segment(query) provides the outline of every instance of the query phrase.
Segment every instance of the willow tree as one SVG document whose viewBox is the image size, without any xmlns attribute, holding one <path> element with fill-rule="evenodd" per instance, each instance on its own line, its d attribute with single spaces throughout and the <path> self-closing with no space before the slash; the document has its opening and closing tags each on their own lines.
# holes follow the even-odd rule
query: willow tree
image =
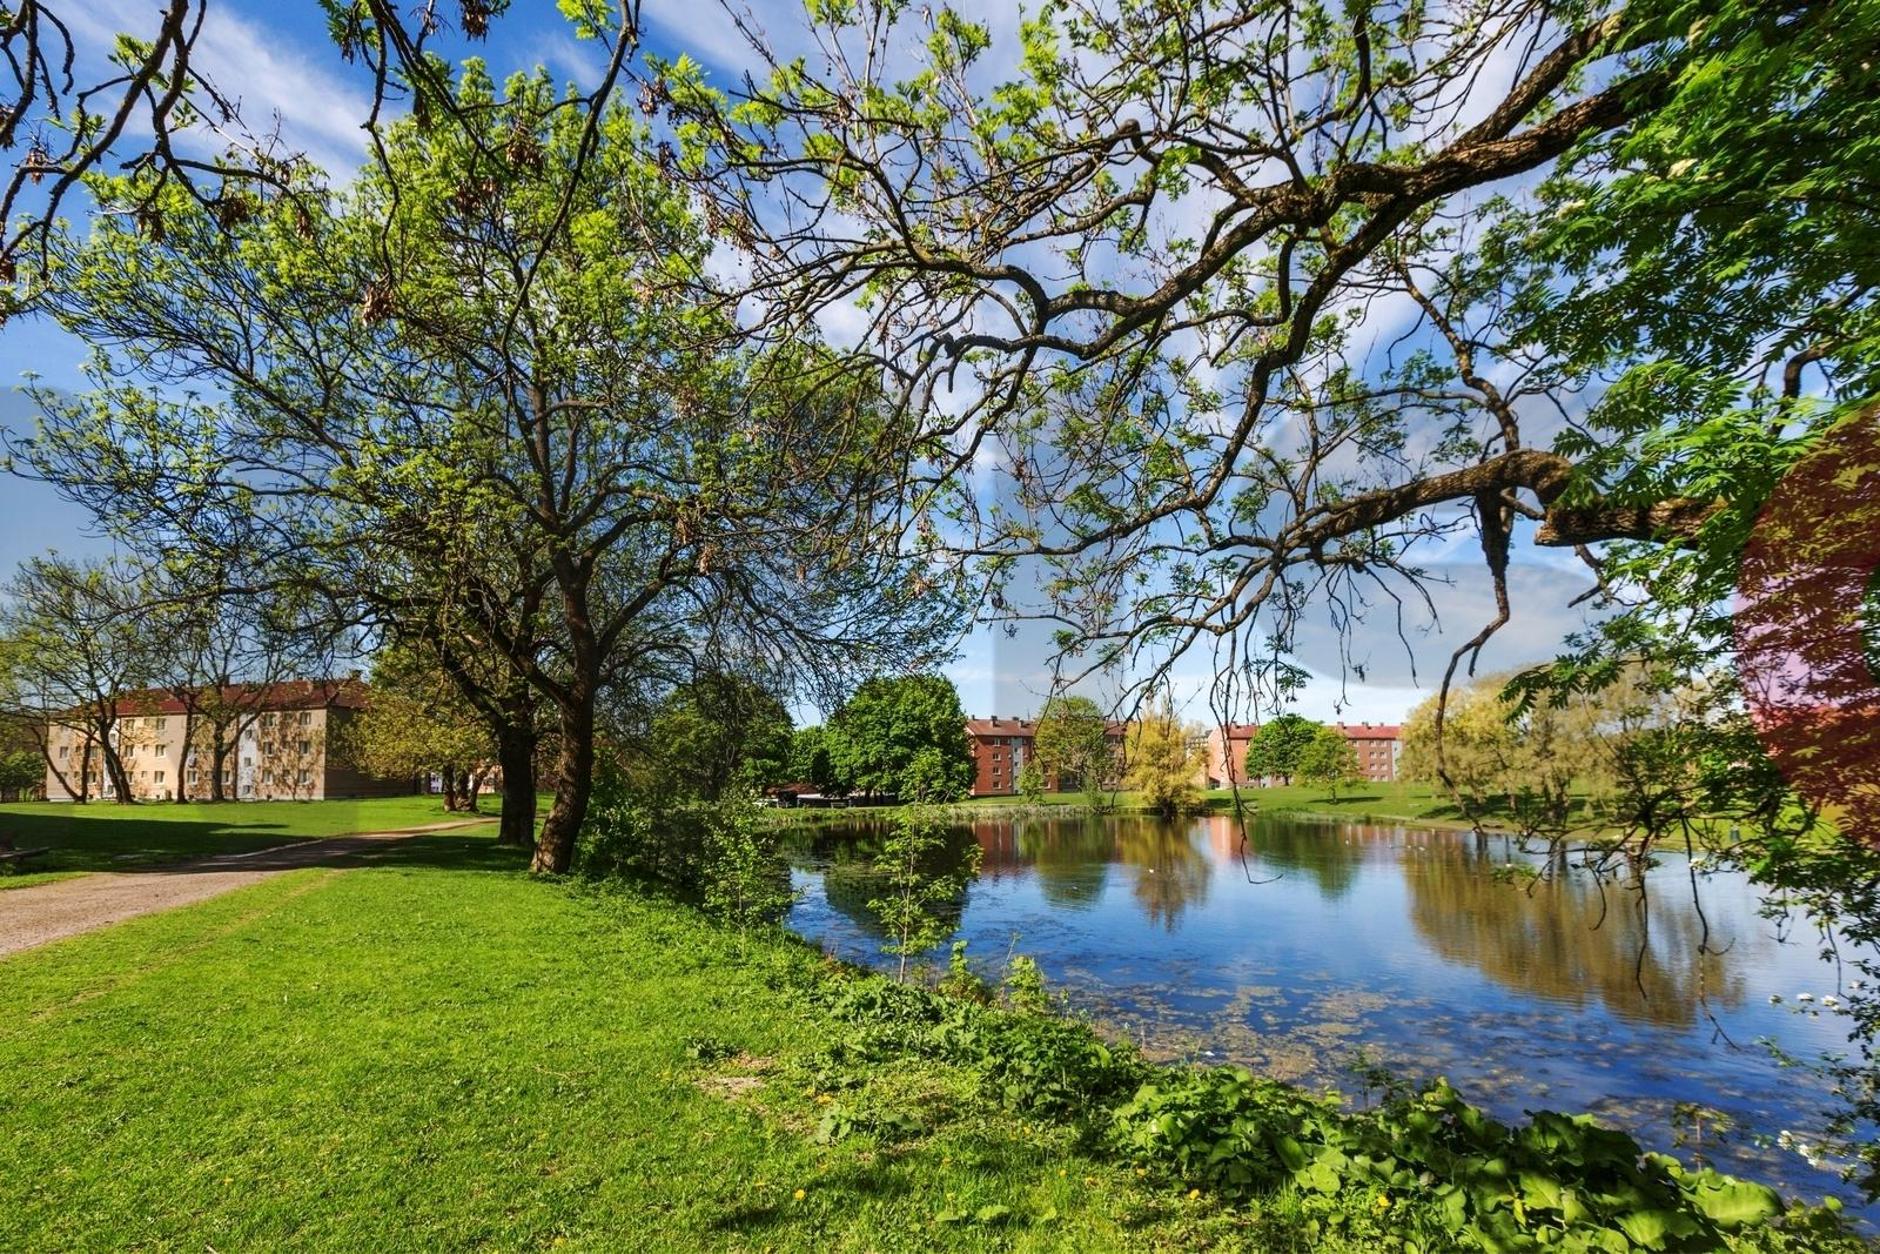
<svg viewBox="0 0 1880 1254">
<path fill-rule="evenodd" d="M 263 566 L 314 586 L 341 611 L 393 633 L 449 628 L 459 648 L 494 656 L 553 712 L 558 752 L 555 801 L 537 839 L 536 868 L 565 871 L 588 805 L 603 690 L 661 672 L 676 652 L 735 650 L 797 665 L 804 680 L 919 655 L 932 638 L 933 613 L 900 555 L 896 462 L 880 455 L 888 426 L 867 389 L 843 377 L 814 385 L 815 346 L 797 343 L 760 357 L 738 351 L 733 328 L 704 290 L 711 234 L 670 181 L 640 119 L 618 99 L 559 94 L 540 71 L 498 86 L 472 61 L 441 106 L 387 129 L 377 159 L 347 187 L 251 201 L 240 214 L 207 212 L 178 190 L 150 200 L 137 175 L 91 181 L 101 211 L 86 237 L 58 236 L 46 267 L 27 276 L 40 305 L 99 349 L 91 393 L 53 410 L 26 459 L 80 500 L 190 545 L 212 545 L 233 518 L 267 553 Z M 168 399 L 181 384 L 213 391 L 216 401 Z M 772 387 L 774 364 L 787 355 L 792 368 Z"/>
</svg>

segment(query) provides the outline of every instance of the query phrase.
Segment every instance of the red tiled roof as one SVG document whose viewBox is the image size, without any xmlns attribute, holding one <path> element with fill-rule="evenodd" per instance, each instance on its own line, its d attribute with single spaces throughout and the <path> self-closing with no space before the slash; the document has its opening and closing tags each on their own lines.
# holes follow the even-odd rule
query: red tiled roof
<svg viewBox="0 0 1880 1254">
<path fill-rule="evenodd" d="M 230 684 L 223 688 L 224 700 L 237 700 L 263 710 L 293 710 L 327 708 L 364 709 L 369 702 L 369 687 L 359 679 L 338 680 L 294 680 L 270 685 L 257 701 L 254 695 L 259 686 L 251 684 Z M 121 699 L 126 715 L 186 713 L 185 703 L 168 689 L 145 689 L 124 695 Z"/>
</svg>

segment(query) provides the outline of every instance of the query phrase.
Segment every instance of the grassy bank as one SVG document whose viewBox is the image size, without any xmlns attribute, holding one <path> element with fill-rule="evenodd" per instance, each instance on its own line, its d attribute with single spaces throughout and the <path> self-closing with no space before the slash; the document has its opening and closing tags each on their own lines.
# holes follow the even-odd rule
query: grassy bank
<svg viewBox="0 0 1880 1254">
<path fill-rule="evenodd" d="M 370 800 L 225 802 L 219 803 L 62 804 L 34 802 L 0 804 L 0 827 L 20 848 L 48 848 L 50 852 L 12 870 L 0 869 L 0 889 L 18 887 L 87 871 L 117 869 L 265 848 L 294 841 L 421 826 L 468 817 L 446 813 L 436 796 L 405 796 Z M 494 799 L 484 804 L 494 815 Z"/>
<path fill-rule="evenodd" d="M 1320 788 L 1299 785 L 1241 789 L 1240 802 L 1264 813 L 1299 813 L 1321 815 L 1356 822 L 1404 822 L 1435 826 L 1466 826 L 1466 819 L 1452 802 L 1426 785 L 1393 782 L 1358 784 L 1333 797 Z M 948 808 L 961 816 L 1066 815 L 1090 810 L 1090 798 L 1085 792 L 1043 794 L 1039 797 L 997 796 L 974 798 Z M 857 806 L 835 809 L 802 809 L 782 812 L 799 822 L 820 823 L 893 814 L 897 807 Z M 1102 807 L 1121 813 L 1142 812 L 1145 808 L 1139 794 L 1125 791 L 1101 794 Z M 1208 811 L 1226 812 L 1233 808 L 1235 793 L 1219 788 L 1202 794 Z"/>
<path fill-rule="evenodd" d="M 404 842 L 356 869 L 301 871 L 175 914 L 149 917 L 0 963 L 0 1122 L 11 1144 L 0 1160 L 0 1249 L 201 1248 L 986 1249 L 1442 1250 L 1457 1247 L 1455 1218 L 1534 1233 L 1549 1227 L 1563 1178 L 1586 1185 L 1587 1206 L 1621 1206 L 1647 1232 L 1686 1223 L 1621 1147 L 1567 1127 L 1527 1141 L 1478 1124 L 1456 1104 L 1411 1108 L 1399 1124 L 1332 1113 L 1298 1094 L 1230 1074 L 1157 1072 L 1062 1021 L 939 998 L 835 967 L 787 937 L 738 936 L 663 898 L 532 880 L 487 839 L 437 835 Z M 1784 1233 L 1764 1224 L 1754 1249 L 1837 1249 L 1826 1230 Z M 1559 1173 L 1530 1172 L 1534 1154 L 1561 1163 Z M 1567 1164 L 1547 1137 L 1572 1141 Z"/>
</svg>

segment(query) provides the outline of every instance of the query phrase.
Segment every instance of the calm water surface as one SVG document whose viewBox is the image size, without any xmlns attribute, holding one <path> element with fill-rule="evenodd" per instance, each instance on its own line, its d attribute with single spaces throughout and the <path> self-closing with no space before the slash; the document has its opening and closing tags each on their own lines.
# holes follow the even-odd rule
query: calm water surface
<svg viewBox="0 0 1880 1254">
<path fill-rule="evenodd" d="M 1631 882 L 1600 887 L 1578 872 L 1530 887 L 1513 885 L 1495 869 L 1529 859 L 1507 840 L 1425 829 L 1259 818 L 1247 826 L 1218 815 L 1174 824 L 1136 818 L 979 821 L 954 833 L 956 850 L 975 840 L 984 852 L 981 878 L 967 891 L 958 934 L 989 971 L 1014 948 L 1035 958 L 1071 1003 L 1156 1056 L 1240 1063 L 1269 1075 L 1360 1094 L 1352 1063 L 1360 1055 L 1405 1077 L 1449 1076 L 1465 1096 L 1507 1119 L 1537 1108 L 1592 1112 L 1653 1148 L 1672 1150 L 1679 1102 L 1725 1111 L 1739 1127 L 1721 1146 L 1706 1132 L 1705 1149 L 1715 1163 L 1815 1200 L 1831 1191 L 1856 1201 L 1834 1176 L 1769 1143 L 1779 1131 L 1819 1129 L 1830 1100 L 1819 1080 L 1774 1062 L 1762 1038 L 1808 1060 L 1845 1046 L 1845 1028 L 1833 1013 L 1796 1014 L 1795 993 L 1835 993 L 1836 973 L 1804 935 L 1784 944 L 1741 875 L 1721 871 L 1692 879 L 1686 859 L 1672 855 L 1646 877 L 1644 905 Z M 805 830 L 797 841 L 794 928 L 846 958 L 886 965 L 866 902 L 880 892 L 866 861 L 883 828 L 858 824 Z"/>
</svg>

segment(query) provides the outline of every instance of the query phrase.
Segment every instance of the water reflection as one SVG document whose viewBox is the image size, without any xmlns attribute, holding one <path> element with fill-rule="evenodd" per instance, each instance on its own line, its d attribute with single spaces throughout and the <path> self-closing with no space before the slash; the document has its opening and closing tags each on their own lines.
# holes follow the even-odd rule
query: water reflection
<svg viewBox="0 0 1880 1254">
<path fill-rule="evenodd" d="M 1726 942 L 1714 937 L 1706 950 L 1704 926 L 1687 884 L 1668 878 L 1644 891 L 1630 875 L 1601 884 L 1584 875 L 1567 874 L 1519 886 L 1494 877 L 1495 860 L 1484 850 L 1459 840 L 1404 859 L 1404 877 L 1410 893 L 1410 918 L 1418 934 L 1447 960 L 1472 965 L 1505 988 L 1581 1007 L 1593 998 L 1626 1017 L 1679 1026 L 1694 1024 L 1706 1008 L 1741 1006 L 1745 993 L 1744 979 L 1728 967 Z"/>
<path fill-rule="evenodd" d="M 980 846 L 982 873 L 957 905 L 959 934 L 982 961 L 997 961 L 1016 943 L 1082 1008 L 1157 1053 L 1237 1060 L 1313 1084 L 1346 1084 L 1344 1066 L 1358 1050 L 1410 1076 L 1450 1075 L 1472 1097 L 1506 1118 L 1538 1106 L 1595 1111 L 1658 1148 L 1670 1148 L 1674 1106 L 1690 1101 L 1727 1110 L 1747 1132 L 1819 1128 L 1829 1101 L 1808 1076 L 1778 1068 L 1762 1050 L 1727 1045 L 1766 1038 L 1805 1058 L 1846 1044 L 1833 1018 L 1797 1018 L 1768 995 L 1832 989 L 1835 976 L 1809 945 L 1779 945 L 1744 879 L 1722 874 L 1703 880 L 1700 915 L 1681 859 L 1647 875 L 1648 908 L 1641 910 L 1633 883 L 1599 888 L 1574 876 L 1524 889 L 1495 872 L 1523 855 L 1509 842 L 1425 829 L 1258 818 L 1245 824 L 1219 816 L 1176 825 L 1145 818 L 983 821 L 954 831 L 950 856 Z M 880 962 L 883 936 L 866 904 L 882 890 L 868 862 L 885 828 L 866 824 L 797 833 L 795 879 L 806 895 L 791 924 L 851 960 Z M 1738 1167 L 1817 1195 L 1834 1184 L 1790 1159 L 1768 1159 L 1743 1139 L 1731 1152 Z"/>
</svg>

